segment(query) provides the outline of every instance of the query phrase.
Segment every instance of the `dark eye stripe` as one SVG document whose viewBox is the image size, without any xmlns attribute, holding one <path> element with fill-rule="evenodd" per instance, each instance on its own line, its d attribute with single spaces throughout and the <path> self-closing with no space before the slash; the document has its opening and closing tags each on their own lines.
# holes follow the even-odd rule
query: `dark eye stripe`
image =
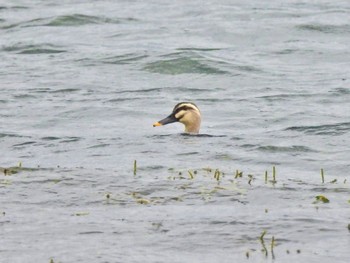
<svg viewBox="0 0 350 263">
<path fill-rule="evenodd" d="M 189 110 L 193 110 L 193 108 L 191 107 L 186 106 L 182 106 L 180 107 L 176 109 L 175 108 L 174 114 L 176 114 L 181 111 L 184 110 L 184 111 Z"/>
</svg>

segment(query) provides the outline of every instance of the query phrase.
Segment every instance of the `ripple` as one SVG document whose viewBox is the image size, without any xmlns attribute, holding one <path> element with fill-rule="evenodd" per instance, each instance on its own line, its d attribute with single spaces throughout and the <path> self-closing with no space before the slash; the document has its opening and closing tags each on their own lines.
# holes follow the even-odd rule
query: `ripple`
<svg viewBox="0 0 350 263">
<path fill-rule="evenodd" d="M 91 24 L 112 23 L 118 23 L 121 21 L 104 17 L 92 16 L 85 15 L 81 14 L 75 14 L 71 15 L 68 15 L 55 17 L 53 20 L 46 24 L 44 25 L 49 26 L 77 26 Z"/>
<path fill-rule="evenodd" d="M 286 130 L 298 131 L 303 132 L 307 134 L 322 135 L 340 135 L 350 131 L 350 122 L 346 122 L 342 123 L 339 123 L 322 125 L 310 126 L 294 126 L 286 128 Z"/>
<path fill-rule="evenodd" d="M 316 32 L 320 32 L 330 34 L 330 33 L 335 34 L 349 33 L 350 31 L 350 26 L 348 25 L 340 25 L 320 24 L 303 24 L 297 26 L 297 29 L 302 30 L 312 31 Z"/>
<path fill-rule="evenodd" d="M 171 75 L 188 74 L 226 74 L 227 72 L 211 66 L 209 66 L 207 62 L 203 59 L 198 58 L 194 57 L 180 57 L 178 58 L 166 59 L 153 62 L 147 64 L 143 69 L 150 72 L 155 73 Z"/>
<path fill-rule="evenodd" d="M 129 90 L 115 91 L 114 93 L 118 94 L 129 93 L 141 93 L 141 94 L 145 93 L 149 93 L 158 92 L 162 90 L 161 88 L 149 88 L 151 89 L 147 89 L 133 90 Z"/>
<path fill-rule="evenodd" d="M 47 54 L 62 53 L 67 51 L 65 50 L 59 49 L 55 46 L 50 44 L 45 44 L 29 45 L 15 44 L 17 45 L 8 46 L 1 49 L 4 51 L 11 52 L 15 52 L 18 54 Z"/>
<path fill-rule="evenodd" d="M 111 145 L 106 143 L 103 143 L 94 145 L 88 147 L 88 149 L 100 148 L 104 148 L 109 146 Z"/>
<path fill-rule="evenodd" d="M 335 89 L 331 91 L 329 91 L 335 95 L 341 95 L 339 96 L 345 95 L 349 95 L 350 93 L 350 89 L 348 88 L 337 88 Z"/>
<path fill-rule="evenodd" d="M 205 51 L 203 52 L 208 51 L 217 51 L 222 49 L 220 48 L 178 48 L 175 50 L 184 51 Z"/>
<path fill-rule="evenodd" d="M 18 10 L 29 9 L 29 7 L 23 6 L 13 6 L 9 7 L 5 6 L 0 6 L 0 11 L 5 10 Z"/>
<path fill-rule="evenodd" d="M 27 137 L 28 139 L 28 136 L 22 136 L 17 134 L 7 133 L 0 133 L 0 138 L 9 137 L 18 138 L 22 138 Z"/>
<path fill-rule="evenodd" d="M 79 26 L 91 24 L 114 24 L 121 23 L 121 21 L 128 21 L 133 19 L 112 19 L 104 17 L 96 16 L 92 16 L 80 14 L 74 14 L 70 15 L 65 15 L 52 17 L 42 18 L 35 19 L 18 23 L 4 26 L 0 28 L 6 29 L 18 27 L 27 27 L 50 26 L 55 27 L 66 26 Z"/>
<path fill-rule="evenodd" d="M 50 91 L 50 93 L 71 93 L 75 92 L 80 91 L 80 89 L 74 88 L 63 88 L 65 89 L 61 89 Z"/>
<path fill-rule="evenodd" d="M 47 141 L 52 141 L 62 139 L 60 137 L 48 136 L 47 137 L 43 137 L 40 139 Z"/>
<path fill-rule="evenodd" d="M 20 147 L 34 144 L 37 142 L 35 141 L 29 141 L 25 142 L 12 145 L 14 146 L 12 147 Z"/>
<path fill-rule="evenodd" d="M 115 64 L 120 65 L 133 63 L 148 57 L 148 55 L 131 53 L 129 54 L 119 55 L 105 58 L 101 60 L 103 63 L 108 64 Z"/>
<path fill-rule="evenodd" d="M 82 138 L 78 137 L 66 137 L 60 142 L 63 143 L 67 143 L 80 141 Z"/>
<path fill-rule="evenodd" d="M 269 145 L 265 146 L 262 146 L 258 147 L 258 150 L 262 151 L 271 152 L 313 152 L 315 151 L 310 148 L 305 146 L 294 145 L 292 146 L 278 146 Z"/>
</svg>

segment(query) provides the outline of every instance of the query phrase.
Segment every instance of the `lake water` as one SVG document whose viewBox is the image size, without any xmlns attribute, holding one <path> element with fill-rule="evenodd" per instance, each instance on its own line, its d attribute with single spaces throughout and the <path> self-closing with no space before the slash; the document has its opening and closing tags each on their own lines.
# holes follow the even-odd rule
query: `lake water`
<svg viewBox="0 0 350 263">
<path fill-rule="evenodd" d="M 2 0 L 0 4 L 0 150 L 0 262 L 307 262 L 348 262 L 350 257 L 350 17 L 350 1 L 241 1 L 107 1 Z M 175 104 L 182 101 L 195 101 L 202 113 L 201 136 L 184 135 L 181 123 L 153 128 L 153 123 L 169 115 Z"/>
</svg>

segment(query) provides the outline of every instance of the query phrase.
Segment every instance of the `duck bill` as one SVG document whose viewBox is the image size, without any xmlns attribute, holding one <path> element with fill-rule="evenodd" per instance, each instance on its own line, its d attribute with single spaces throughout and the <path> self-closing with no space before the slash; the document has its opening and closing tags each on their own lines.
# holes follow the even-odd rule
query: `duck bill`
<svg viewBox="0 0 350 263">
<path fill-rule="evenodd" d="M 169 116 L 153 124 L 153 127 L 160 126 L 161 126 L 175 122 L 177 122 L 177 119 L 174 117 L 176 116 L 170 115 Z"/>
</svg>

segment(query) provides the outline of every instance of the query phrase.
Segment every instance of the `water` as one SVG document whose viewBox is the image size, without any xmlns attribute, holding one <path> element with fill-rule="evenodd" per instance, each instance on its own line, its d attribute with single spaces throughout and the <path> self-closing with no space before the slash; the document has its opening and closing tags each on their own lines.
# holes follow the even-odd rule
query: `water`
<svg viewBox="0 0 350 263">
<path fill-rule="evenodd" d="M 98 262 L 272 262 L 348 262 L 350 239 L 349 173 L 350 51 L 350 3 L 346 1 L 238 1 L 85 1 L 3 1 L 0 5 L 0 76 L 1 80 L 0 115 L 1 176 L 0 181 L 0 262 Z M 181 134 L 183 128 L 179 123 L 153 129 L 152 124 L 170 113 L 174 105 L 181 101 L 193 101 L 200 107 L 203 117 L 201 132 L 210 136 L 186 136 Z M 315 202 L 320 194 L 329 199 L 329 203 Z M 272 166 L 277 169 L 276 182 L 272 181 Z M 321 183 L 320 168 L 325 171 L 325 183 Z M 137 172 L 133 175 L 133 161 L 137 159 Z M 219 182 L 214 177 L 216 168 L 220 171 Z M 272 236 L 276 239 L 273 254 L 271 248 Z M 236 170 L 243 172 L 243 177 L 235 178 Z M 265 230 L 264 245 L 258 238 Z"/>
</svg>

